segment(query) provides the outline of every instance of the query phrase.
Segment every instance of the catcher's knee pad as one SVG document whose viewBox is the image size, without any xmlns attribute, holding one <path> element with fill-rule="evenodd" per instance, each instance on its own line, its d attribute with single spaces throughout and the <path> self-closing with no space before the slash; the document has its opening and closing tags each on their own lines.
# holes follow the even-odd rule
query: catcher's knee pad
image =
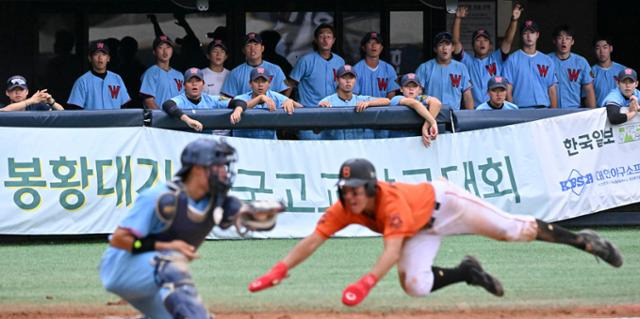
<svg viewBox="0 0 640 319">
<path fill-rule="evenodd" d="M 195 287 L 192 285 L 182 285 L 174 287 L 164 299 L 164 304 L 168 312 L 175 318 L 204 319 L 210 319 L 209 315 L 200 298 Z"/>
<path fill-rule="evenodd" d="M 157 284 L 161 286 L 169 285 L 178 286 L 188 284 L 194 285 L 188 269 L 188 261 L 182 254 L 173 254 L 171 255 L 158 255 L 154 257 L 155 269 L 155 279 Z"/>
</svg>

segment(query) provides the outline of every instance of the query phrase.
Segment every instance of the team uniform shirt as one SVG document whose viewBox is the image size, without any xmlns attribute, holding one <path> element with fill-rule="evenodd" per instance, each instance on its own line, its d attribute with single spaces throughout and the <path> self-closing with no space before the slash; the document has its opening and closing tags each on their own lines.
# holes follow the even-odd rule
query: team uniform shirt
<svg viewBox="0 0 640 319">
<path fill-rule="evenodd" d="M 198 104 L 194 104 L 184 93 L 180 95 L 170 99 L 181 109 L 214 109 L 227 108 L 229 102 L 231 100 L 225 97 L 216 95 L 202 94 Z"/>
<path fill-rule="evenodd" d="M 486 102 L 481 104 L 476 107 L 476 110 L 480 111 L 495 110 L 517 110 L 519 109 L 517 105 L 512 103 L 508 101 L 504 101 L 502 107 L 498 109 L 496 109 L 490 106 L 488 101 Z"/>
<path fill-rule="evenodd" d="M 271 75 L 270 82 L 270 89 L 276 92 L 281 92 L 289 89 L 285 82 L 286 78 L 281 68 L 277 65 L 264 60 L 261 64 L 256 66 L 252 66 L 246 63 L 246 62 L 233 69 L 226 78 L 222 87 L 221 92 L 228 96 L 236 96 L 251 91 L 250 83 L 250 73 L 255 68 L 261 67 L 268 71 Z"/>
<path fill-rule="evenodd" d="M 604 106 L 604 99 L 612 90 L 617 89 L 617 77 L 620 72 L 626 68 L 626 66 L 620 64 L 612 61 L 612 65 L 608 68 L 604 68 L 596 64 L 591 67 L 592 75 L 594 79 L 594 88 L 597 102 L 596 105 L 598 108 Z"/>
<path fill-rule="evenodd" d="M 321 132 L 321 139 L 330 140 L 362 139 L 371 139 L 375 138 L 373 130 L 364 128 L 353 128 L 351 129 L 337 129 L 325 130 Z M 375 100 L 376 98 L 368 96 L 352 94 L 351 100 L 344 100 L 339 97 L 337 92 L 322 99 L 320 102 L 329 102 L 333 108 L 342 108 L 349 107 L 354 108 L 359 102 Z"/>
<path fill-rule="evenodd" d="M 591 69 L 586 59 L 578 54 L 571 53 L 567 59 L 563 60 L 559 59 L 555 53 L 549 53 L 548 55 L 555 64 L 555 70 L 558 83 L 557 87 L 558 105 L 559 108 L 577 108 L 581 106 L 581 100 L 582 86 L 593 82 L 591 75 Z"/>
<path fill-rule="evenodd" d="M 510 55 L 504 65 L 503 70 L 503 76 L 506 77 L 513 88 L 512 92 L 513 102 L 521 108 L 541 106 L 550 107 L 550 99 L 548 89 L 552 86 L 557 84 L 557 80 L 555 70 L 555 66 L 550 57 L 538 51 L 533 55 L 528 55 L 522 50 L 518 50 Z"/>
<path fill-rule="evenodd" d="M 378 66 L 374 69 L 373 69 L 367 65 L 364 59 L 354 65 L 353 68 L 357 75 L 356 82 L 353 92 L 360 95 L 366 95 L 376 97 L 387 97 L 388 93 L 398 90 L 400 87 L 396 81 L 397 77 L 397 74 L 393 66 L 386 62 L 380 60 Z"/>
<path fill-rule="evenodd" d="M 621 92 L 618 88 L 611 90 L 609 94 L 603 99 L 603 103 L 602 106 L 606 106 L 607 104 L 611 104 L 616 105 L 620 107 L 628 107 L 631 100 L 626 98 Z M 636 96 L 639 102 L 640 100 L 640 91 L 636 89 L 635 89 L 632 96 Z"/>
<path fill-rule="evenodd" d="M 298 82 L 298 87 L 299 102 L 304 106 L 314 106 L 318 105 L 319 101 L 325 97 L 335 93 L 337 85 L 336 81 L 337 75 L 337 70 L 345 64 L 344 59 L 334 53 L 329 60 L 325 59 L 315 51 L 303 56 L 298 60 L 291 73 L 290 78 Z"/>
<path fill-rule="evenodd" d="M 45 103 L 35 103 L 37 104 L 32 104 L 27 106 L 24 110 L 27 111 L 49 111 L 53 109 L 52 106 L 49 105 Z M 6 105 L 0 103 L 0 109 L 5 107 Z"/>
<path fill-rule="evenodd" d="M 497 75 L 502 75 L 502 68 L 507 55 L 503 54 L 501 50 L 495 50 L 494 52 L 483 58 L 478 58 L 473 55 L 473 53 L 461 51 L 459 55 L 454 55 L 455 58 L 464 64 L 467 68 L 470 76 L 472 87 L 472 95 L 476 106 L 482 102 L 490 99 L 487 93 L 488 89 L 487 85 L 490 78 Z"/>
<path fill-rule="evenodd" d="M 75 105 L 87 110 L 119 109 L 130 100 L 125 84 L 120 76 L 108 70 L 104 79 L 101 78 L 88 71 L 76 80 L 71 91 L 71 93 L 67 103 Z"/>
<path fill-rule="evenodd" d="M 184 92 L 184 75 L 172 68 L 168 71 L 164 70 L 157 65 L 153 65 L 145 71 L 141 78 L 141 84 L 140 93 L 150 96 L 155 97 L 156 104 L 161 105 L 167 100 L 179 95 Z"/>
<path fill-rule="evenodd" d="M 237 137 L 255 138 L 266 139 L 277 139 L 276 134 L 276 130 L 254 129 L 232 129 L 232 136 Z M 267 90 L 265 95 L 270 98 L 274 101 L 277 109 L 282 108 L 283 102 L 289 99 L 287 96 L 271 90 Z M 251 91 L 244 94 L 236 96 L 235 99 L 239 99 L 247 102 L 254 98 Z M 265 103 L 255 104 L 254 109 L 261 109 L 268 110 L 268 106 Z"/>
<path fill-rule="evenodd" d="M 220 95 L 222 87 L 227 76 L 229 75 L 230 71 L 226 68 L 221 72 L 215 72 L 211 69 L 209 67 L 201 69 L 203 73 L 204 77 L 204 81 L 205 85 L 204 92 L 211 95 Z"/>
<path fill-rule="evenodd" d="M 415 73 L 420 80 L 423 87 L 426 93 L 441 100 L 444 105 L 447 105 L 453 109 L 460 109 L 463 93 L 472 87 L 468 70 L 466 66 L 460 62 L 453 60 L 447 65 L 437 64 L 436 59 L 432 59 L 419 66 Z"/>
<path fill-rule="evenodd" d="M 390 183 L 378 181 L 377 187 L 375 219 L 363 214 L 353 214 L 338 201 L 328 208 L 318 222 L 316 227 L 315 232 L 327 239 L 340 230 L 351 224 L 359 224 L 383 235 L 385 239 L 396 237 L 411 237 L 428 224 L 431 219 L 432 213 L 435 207 L 435 194 L 433 186 L 429 183 L 412 184 L 398 183 Z"/>
</svg>

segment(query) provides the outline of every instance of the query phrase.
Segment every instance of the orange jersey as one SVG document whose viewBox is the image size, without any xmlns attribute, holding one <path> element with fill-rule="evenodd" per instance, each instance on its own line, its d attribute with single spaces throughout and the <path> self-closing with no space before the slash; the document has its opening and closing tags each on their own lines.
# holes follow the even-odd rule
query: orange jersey
<svg viewBox="0 0 640 319">
<path fill-rule="evenodd" d="M 430 221 L 435 204 L 435 195 L 433 187 L 430 183 L 411 184 L 401 183 L 390 183 L 378 181 L 377 187 L 375 219 L 363 214 L 355 214 L 345 209 L 340 201 L 329 207 L 318 222 L 315 231 L 326 238 L 351 224 L 359 224 L 381 234 L 386 238 L 395 236 L 410 237 L 414 235 Z"/>
</svg>

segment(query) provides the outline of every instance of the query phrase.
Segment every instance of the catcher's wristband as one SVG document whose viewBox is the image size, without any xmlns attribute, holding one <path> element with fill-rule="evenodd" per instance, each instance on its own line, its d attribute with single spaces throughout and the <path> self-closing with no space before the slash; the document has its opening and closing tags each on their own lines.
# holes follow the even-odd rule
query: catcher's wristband
<svg viewBox="0 0 640 319">
<path fill-rule="evenodd" d="M 131 253 L 135 255 L 141 253 L 155 250 L 155 247 L 156 239 L 151 237 L 145 237 L 141 238 L 136 238 L 132 244 Z"/>
</svg>

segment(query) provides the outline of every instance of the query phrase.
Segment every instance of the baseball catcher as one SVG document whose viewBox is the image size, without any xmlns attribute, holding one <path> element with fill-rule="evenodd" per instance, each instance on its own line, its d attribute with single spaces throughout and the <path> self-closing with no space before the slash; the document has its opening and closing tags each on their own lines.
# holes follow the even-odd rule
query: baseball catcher
<svg viewBox="0 0 640 319">
<path fill-rule="evenodd" d="M 569 245 L 594 255 L 615 267 L 620 267 L 623 262 L 620 252 L 612 243 L 590 230 L 585 230 L 575 233 L 556 225 L 546 223 L 531 216 L 509 214 L 486 202 L 446 180 L 416 184 L 377 182 L 374 166 L 366 159 L 351 159 L 342 164 L 339 173 L 338 189 L 340 200 L 329 208 L 318 222 L 315 231 L 297 244 L 284 259 L 276 263 L 270 271 L 250 283 L 248 289 L 253 293 L 278 284 L 284 279 L 289 271 L 307 258 L 333 234 L 351 224 L 360 224 L 384 236 L 384 250 L 374 266 L 356 282 L 347 286 L 342 295 L 342 302 L 348 306 L 354 306 L 363 301 L 374 286 L 393 266 L 397 265 L 400 283 L 405 292 L 412 296 L 425 296 L 448 285 L 461 282 L 480 287 L 497 296 L 502 296 L 504 291 L 500 281 L 485 271 L 478 260 L 471 256 L 464 257 L 458 266 L 451 268 L 433 266 L 442 238 L 449 235 L 476 234 L 503 241 L 530 241 L 537 240 Z"/>
<path fill-rule="evenodd" d="M 239 234 L 244 235 L 250 231 L 266 231 L 275 227 L 277 213 L 284 211 L 284 204 L 274 201 L 260 201 L 245 203 L 227 194 L 232 185 L 234 177 L 233 164 L 236 160 L 236 150 L 226 142 L 207 139 L 199 139 L 188 144 L 181 154 L 182 166 L 172 181 L 159 185 L 140 194 L 131 210 L 121 222 L 110 238 L 110 245 L 103 256 L 100 266 L 100 276 L 105 289 L 118 295 L 127 301 L 147 317 L 154 318 L 210 318 L 209 314 L 198 294 L 188 268 L 190 261 L 199 257 L 197 250 L 214 226 L 223 228 L 236 227 Z"/>
</svg>

